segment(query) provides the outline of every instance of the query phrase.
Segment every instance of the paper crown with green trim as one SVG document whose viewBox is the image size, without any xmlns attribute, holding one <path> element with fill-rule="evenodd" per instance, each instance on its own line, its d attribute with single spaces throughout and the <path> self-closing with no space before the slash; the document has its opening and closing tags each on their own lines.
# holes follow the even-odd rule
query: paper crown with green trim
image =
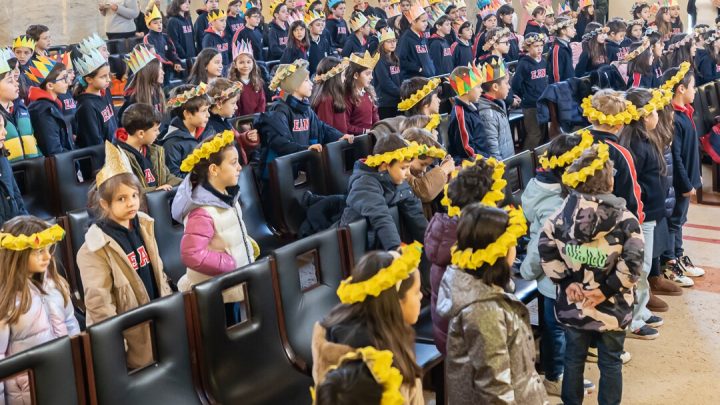
<svg viewBox="0 0 720 405">
<path fill-rule="evenodd" d="M 97 49 L 94 49 L 88 53 L 83 53 L 80 58 L 74 59 L 74 64 L 77 74 L 81 77 L 87 76 L 108 62 L 106 60 L 103 56 Z"/>
<path fill-rule="evenodd" d="M 363 13 L 359 12 L 353 12 L 353 13 L 350 20 L 350 27 L 352 32 L 357 31 L 361 29 L 364 25 L 368 23 L 368 19 L 367 18 Z"/>
<path fill-rule="evenodd" d="M 209 12 L 208 15 L 208 22 L 211 23 L 217 20 L 222 19 L 227 17 L 227 16 L 224 10 L 220 9 L 221 10 L 214 10 Z"/>
<path fill-rule="evenodd" d="M 36 46 L 36 41 L 34 40 L 30 37 L 26 35 L 19 35 L 21 36 L 16 37 L 13 42 L 12 49 L 14 49 L 22 47 L 28 48 L 34 51 Z"/>
<path fill-rule="evenodd" d="M 85 54 L 89 54 L 93 50 L 97 49 L 107 44 L 103 39 L 101 39 L 97 33 L 93 33 L 92 35 L 88 37 L 83 39 L 78 45 L 78 49 L 81 53 Z"/>
<path fill-rule="evenodd" d="M 42 84 L 46 79 L 49 74 L 50 74 L 57 63 L 57 61 L 41 55 L 36 55 L 36 57 L 32 60 L 28 69 L 24 72 L 27 78 L 31 80 L 34 83 L 38 85 Z"/>
<path fill-rule="evenodd" d="M 493 61 L 484 64 L 482 68 L 483 76 L 483 81 L 487 83 L 495 81 L 501 79 L 507 75 L 507 71 L 504 63 L 500 61 L 500 62 Z"/>
<path fill-rule="evenodd" d="M 4 74 L 11 71 L 12 70 L 8 62 L 10 58 L 3 56 L 4 57 L 0 57 L 0 74 Z M 15 57 L 13 54 L 13 58 Z"/>
<path fill-rule="evenodd" d="M 468 64 L 465 68 L 461 66 L 454 69 L 450 75 L 448 80 L 450 85 L 457 94 L 461 96 L 469 92 L 473 88 L 484 83 L 482 69 L 478 68 L 477 66 Z"/>
<path fill-rule="evenodd" d="M 154 2 L 152 7 L 149 11 L 145 13 L 144 17 L 146 25 L 149 25 L 153 20 L 158 19 L 162 19 L 162 15 L 156 5 L 155 6 Z"/>
<path fill-rule="evenodd" d="M 319 13 L 314 10 L 313 10 L 306 12 L 304 15 L 304 20 L 305 24 L 309 27 L 311 24 L 318 20 L 325 20 L 326 17 L 325 14 L 321 12 Z"/>
<path fill-rule="evenodd" d="M 146 47 L 141 45 L 136 47 L 131 53 L 127 63 L 133 74 L 136 74 L 149 63 L 153 60 L 157 59 L 157 55 L 153 52 L 149 51 Z"/>
</svg>

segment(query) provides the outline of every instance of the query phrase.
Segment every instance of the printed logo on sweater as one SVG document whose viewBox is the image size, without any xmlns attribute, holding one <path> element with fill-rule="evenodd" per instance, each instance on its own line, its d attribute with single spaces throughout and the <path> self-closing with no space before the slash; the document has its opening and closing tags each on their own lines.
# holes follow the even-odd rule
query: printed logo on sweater
<svg viewBox="0 0 720 405">
<path fill-rule="evenodd" d="M 103 122 L 108 122 L 114 115 L 113 108 L 110 106 L 108 106 L 100 112 L 103 118 Z"/>
<path fill-rule="evenodd" d="M 217 50 L 221 53 L 227 52 L 228 50 L 228 44 L 229 43 L 225 42 L 224 43 L 216 45 Z"/>
<path fill-rule="evenodd" d="M 293 122 L 293 132 L 297 132 L 308 131 L 309 129 L 309 118 L 304 118 L 300 119 L 294 119 Z"/>
<path fill-rule="evenodd" d="M 400 73 L 400 69 L 399 66 L 390 66 L 390 70 L 389 70 L 391 75 L 395 75 Z"/>
<path fill-rule="evenodd" d="M 279 44 L 282 45 L 287 45 L 288 37 L 280 37 L 279 40 Z"/>
<path fill-rule="evenodd" d="M 231 26 L 230 27 L 232 32 L 235 32 L 241 30 L 244 26 L 244 24 L 240 23 L 236 23 L 238 24 L 231 24 Z"/>
<path fill-rule="evenodd" d="M 144 170 L 144 175 L 147 183 L 153 183 L 157 180 L 156 179 L 151 170 L 151 169 L 148 168 Z"/>
<path fill-rule="evenodd" d="M 134 252 L 127 254 L 127 257 L 131 264 L 134 270 L 137 271 L 141 267 L 146 266 L 149 262 L 149 257 L 146 250 L 144 246 L 140 246 L 137 251 L 137 254 Z M 139 257 L 140 261 L 138 265 L 137 257 Z"/>
<path fill-rule="evenodd" d="M 531 80 L 541 79 L 546 77 L 547 75 L 546 68 L 541 68 L 543 69 L 538 69 L 530 71 L 531 76 Z"/>
<path fill-rule="evenodd" d="M 443 51 L 443 56 L 452 56 L 452 49 L 450 48 L 444 48 Z"/>
<path fill-rule="evenodd" d="M 347 34 L 347 28 L 343 26 L 338 26 L 337 29 L 337 33 L 338 35 L 342 35 Z"/>
<path fill-rule="evenodd" d="M 61 100 L 63 101 L 64 109 L 67 110 L 73 110 L 77 108 L 76 101 L 72 98 L 67 99 Z"/>
<path fill-rule="evenodd" d="M 565 249 L 566 255 L 572 259 L 575 262 L 598 268 L 604 268 L 607 262 L 607 255 L 598 248 L 586 246 L 581 246 L 570 244 L 566 244 Z"/>
<path fill-rule="evenodd" d="M 191 34 L 193 31 L 192 26 L 188 25 L 182 27 L 184 35 L 185 34 Z"/>
<path fill-rule="evenodd" d="M 428 51 L 427 46 L 425 45 L 415 45 L 416 52 L 419 53 L 427 53 Z"/>
</svg>

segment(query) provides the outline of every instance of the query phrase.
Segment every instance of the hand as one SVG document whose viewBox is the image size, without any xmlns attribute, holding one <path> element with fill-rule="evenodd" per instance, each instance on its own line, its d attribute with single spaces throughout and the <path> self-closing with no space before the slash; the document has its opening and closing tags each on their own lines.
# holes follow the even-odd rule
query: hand
<svg viewBox="0 0 720 405">
<path fill-rule="evenodd" d="M 566 292 L 567 298 L 569 303 L 582 302 L 584 298 L 583 290 L 580 283 L 572 283 L 566 288 Z"/>
<path fill-rule="evenodd" d="M 111 5 L 109 6 L 112 11 L 117 11 L 118 7 L 118 5 L 114 3 L 113 4 L 109 4 Z"/>
<path fill-rule="evenodd" d="M 159 186 L 155 189 L 158 190 L 171 191 L 173 187 L 172 186 L 168 184 L 164 184 L 164 185 Z"/>
<path fill-rule="evenodd" d="M 455 167 L 455 166 L 454 162 L 452 158 L 448 159 L 446 158 L 441 162 L 440 167 L 443 172 L 447 175 L 449 175 L 454 171 Z"/>
<path fill-rule="evenodd" d="M 183 71 L 185 69 L 179 64 L 175 64 L 174 66 L 174 70 L 177 72 Z"/>
<path fill-rule="evenodd" d="M 515 107 L 519 106 L 521 102 L 521 98 L 519 96 L 515 95 L 514 96 L 513 103 L 513 107 Z"/>
<path fill-rule="evenodd" d="M 256 129 L 252 129 L 247 132 L 246 135 L 247 140 L 254 143 L 258 141 L 258 133 Z"/>
<path fill-rule="evenodd" d="M 313 144 L 315 145 L 310 145 L 308 148 L 308 150 L 310 150 L 318 152 L 322 152 L 322 145 L 320 144 Z"/>
<path fill-rule="evenodd" d="M 345 134 L 339 139 L 343 140 L 347 140 L 348 142 L 348 143 L 352 144 L 354 140 L 354 135 L 349 134 Z"/>
<path fill-rule="evenodd" d="M 683 194 L 684 197 L 688 197 L 695 196 L 697 194 L 697 190 L 694 188 L 689 191 Z"/>
<path fill-rule="evenodd" d="M 596 289 L 592 290 L 583 290 L 582 292 L 586 301 L 582 304 L 584 308 L 594 308 L 598 305 L 606 300 L 606 297 L 600 289 Z"/>
</svg>

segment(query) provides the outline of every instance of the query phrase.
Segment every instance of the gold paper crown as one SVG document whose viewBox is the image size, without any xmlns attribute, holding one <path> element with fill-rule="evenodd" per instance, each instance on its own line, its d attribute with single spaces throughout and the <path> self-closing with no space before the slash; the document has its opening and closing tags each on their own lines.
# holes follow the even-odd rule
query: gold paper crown
<svg viewBox="0 0 720 405">
<path fill-rule="evenodd" d="M 493 167 L 493 172 L 492 177 L 493 183 L 490 189 L 483 197 L 479 203 L 490 206 L 497 206 L 498 202 L 502 201 L 505 197 L 504 191 L 508 182 L 504 179 L 505 165 L 501 162 L 492 157 L 487 159 L 477 155 L 473 161 L 463 160 L 461 169 L 455 169 L 451 174 L 451 179 L 455 179 L 459 174 L 462 169 L 476 165 L 481 161 L 485 161 L 488 165 Z M 449 184 L 444 185 L 444 195 L 440 203 L 448 209 L 448 216 L 453 217 L 461 215 L 461 208 L 454 205 L 448 194 Z"/>
<path fill-rule="evenodd" d="M 36 57 L 32 60 L 28 69 L 24 72 L 27 77 L 33 82 L 38 85 L 42 84 L 53 69 L 57 62 L 44 56 L 40 55 L 36 55 Z"/>
<path fill-rule="evenodd" d="M 415 3 L 411 5 L 411 6 L 408 10 L 403 13 L 410 23 L 414 21 L 421 16 L 426 13 L 422 6 L 417 3 Z"/>
<path fill-rule="evenodd" d="M 241 92 L 243 88 L 243 84 L 238 81 L 233 82 L 231 86 L 223 91 L 212 99 L 212 103 L 214 104 L 218 103 L 222 103 L 234 97 Z"/>
<path fill-rule="evenodd" d="M 381 43 L 385 41 L 392 40 L 396 40 L 397 38 L 393 29 L 388 29 L 380 35 L 379 42 Z"/>
<path fill-rule="evenodd" d="M 147 12 L 146 12 L 144 17 L 146 25 L 149 25 L 153 20 L 158 19 L 162 19 L 162 15 L 159 10 L 155 4 L 156 3 L 149 3 L 152 4 L 152 8 Z"/>
<path fill-rule="evenodd" d="M 393 260 L 391 264 L 387 267 L 380 269 L 375 275 L 364 281 L 358 282 L 353 282 L 352 276 L 342 280 L 337 290 L 337 294 L 342 304 L 352 304 L 362 302 L 369 296 L 378 297 L 382 292 L 391 288 L 395 288 L 397 284 L 406 279 L 416 270 L 420 262 L 422 254 L 422 244 L 416 241 L 411 244 L 402 248 L 400 257 Z"/>
<path fill-rule="evenodd" d="M 566 171 L 562 176 L 562 183 L 570 187 L 575 188 L 579 185 L 587 181 L 589 177 L 594 176 L 598 171 L 602 170 L 609 157 L 609 148 L 607 144 L 603 143 L 599 143 L 592 146 L 597 152 L 598 157 L 587 166 L 582 168 L 576 172 L 569 173 Z"/>
<path fill-rule="evenodd" d="M 315 83 L 321 83 L 326 81 L 340 73 L 344 72 L 348 67 L 350 62 L 349 58 L 343 58 L 340 63 L 329 70 L 323 74 L 317 74 L 314 78 Z"/>
<path fill-rule="evenodd" d="M 227 17 L 226 13 L 224 10 L 220 9 L 219 10 L 215 10 L 208 12 L 208 22 L 211 23 L 217 20 L 222 19 Z"/>
<path fill-rule="evenodd" d="M 14 49 L 22 47 L 28 48 L 34 51 L 36 46 L 36 41 L 30 37 L 26 35 L 21 35 L 14 39 L 12 48 Z"/>
<path fill-rule="evenodd" d="M 192 89 L 186 91 L 172 98 L 167 102 L 167 106 L 171 108 L 175 108 L 179 107 L 183 105 L 192 98 L 201 96 L 207 94 L 207 83 L 201 82 L 200 84 Z"/>
<path fill-rule="evenodd" d="M 228 130 L 214 136 L 211 140 L 203 142 L 192 151 L 182 162 L 180 166 L 180 170 L 187 173 L 192 171 L 193 168 L 202 160 L 208 159 L 212 154 L 216 153 L 234 141 L 234 135 L 233 131 Z"/>
<path fill-rule="evenodd" d="M 269 12 L 271 16 L 275 13 L 276 8 L 277 8 L 285 4 L 285 1 L 283 0 L 275 0 L 273 1 L 272 1 L 269 7 Z"/>
<path fill-rule="evenodd" d="M 498 41 L 504 37 L 508 36 L 512 33 L 511 32 L 508 28 L 504 28 L 502 29 L 497 31 L 495 35 L 489 38 L 487 38 L 485 44 L 483 44 L 482 49 L 485 51 L 489 51 Z"/>
<path fill-rule="evenodd" d="M 545 6 L 541 5 L 536 1 L 532 0 L 527 3 L 526 2 L 525 8 L 529 15 L 532 15 L 533 11 L 537 8 L 539 7 L 545 9 Z"/>
<path fill-rule="evenodd" d="M 553 156 L 548 159 L 548 153 L 546 150 L 539 160 L 539 162 L 543 169 L 548 170 L 569 166 L 573 161 L 580 157 L 583 151 L 591 147 L 594 141 L 592 135 L 589 130 L 582 130 L 579 135 L 581 139 L 580 143 L 568 151 L 558 156 Z"/>
<path fill-rule="evenodd" d="M 623 59 L 625 62 L 629 62 L 633 60 L 647 50 L 650 46 L 650 40 L 648 36 L 644 36 L 641 41 L 640 46 L 631 52 L 627 53 Z"/>
<path fill-rule="evenodd" d="M 414 141 L 408 143 L 406 147 L 401 148 L 380 154 L 370 155 L 365 159 L 365 164 L 370 167 L 377 167 L 384 163 L 389 164 L 394 161 L 404 161 L 411 160 L 418 157 L 425 150 L 424 145 L 421 145 Z"/>
<path fill-rule="evenodd" d="M 325 18 L 325 14 L 321 12 L 321 13 L 316 12 L 315 10 L 307 11 L 304 15 L 304 20 L 305 24 L 309 27 L 312 23 L 318 20 L 324 20 Z M 308 4 L 312 2 L 308 1 Z"/>
<path fill-rule="evenodd" d="M 16 251 L 20 251 L 29 249 L 38 250 L 54 244 L 62 240 L 65 235 L 64 229 L 59 225 L 56 224 L 42 231 L 28 235 L 21 234 L 16 236 L 8 233 L 0 233 L 0 248 Z"/>
<path fill-rule="evenodd" d="M 343 363 L 355 360 L 362 360 L 370 372 L 377 384 L 381 386 L 383 390 L 379 405 L 402 405 L 406 402 L 400 390 L 403 380 L 402 375 L 398 369 L 393 366 L 393 355 L 391 351 L 387 350 L 378 350 L 373 347 L 367 346 L 346 354 L 340 358 L 338 364 L 329 368 L 328 373 L 342 366 Z M 316 392 L 314 388 L 310 388 L 313 404 L 315 404 Z"/>
<path fill-rule="evenodd" d="M 376 52 L 374 56 L 373 56 L 366 50 L 364 55 L 361 57 L 356 53 L 351 54 L 350 58 L 350 62 L 357 64 L 371 70 L 373 70 L 379 59 L 379 52 Z"/>
<path fill-rule="evenodd" d="M 608 125 L 612 126 L 623 125 L 627 125 L 634 121 L 639 119 L 640 117 L 639 113 L 634 105 L 629 101 L 625 100 L 626 109 L 619 113 L 612 115 L 604 114 L 592 106 L 592 96 L 588 96 L 582 101 L 581 106 L 584 115 L 588 120 L 596 122 L 602 125 Z"/>
<path fill-rule="evenodd" d="M 283 64 L 278 67 L 274 76 L 268 86 L 271 91 L 276 91 L 280 86 L 283 81 L 293 75 L 297 71 L 303 69 L 307 70 L 308 62 L 303 59 L 299 59 L 290 64 Z"/>
<path fill-rule="evenodd" d="M 145 46 L 141 45 L 134 48 L 130 55 L 127 63 L 133 74 L 137 74 L 140 70 L 153 60 L 158 59 L 155 53 L 149 51 Z"/>
<path fill-rule="evenodd" d="M 401 101 L 398 105 L 398 111 L 407 111 L 409 110 L 423 99 L 432 93 L 441 83 L 441 79 L 437 78 L 434 78 L 429 80 L 427 84 L 420 89 L 414 93 L 408 98 Z"/>
<path fill-rule="evenodd" d="M 113 145 L 109 142 L 105 140 L 105 163 L 99 172 L 97 173 L 95 181 L 97 189 L 106 181 L 111 178 L 118 175 L 128 173 L 133 174 L 132 167 L 126 154 L 117 147 Z"/>
<path fill-rule="evenodd" d="M 350 27 L 352 32 L 357 31 L 361 29 L 364 25 L 368 23 L 368 19 L 367 18 L 363 13 L 355 11 L 352 15 L 350 21 Z"/>
</svg>

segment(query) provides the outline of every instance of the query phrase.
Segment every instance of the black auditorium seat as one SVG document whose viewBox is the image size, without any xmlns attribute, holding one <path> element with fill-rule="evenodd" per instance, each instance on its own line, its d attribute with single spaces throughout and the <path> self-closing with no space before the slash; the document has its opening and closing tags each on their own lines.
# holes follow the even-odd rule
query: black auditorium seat
<svg viewBox="0 0 720 405">
<path fill-rule="evenodd" d="M 164 271 L 173 281 L 176 284 L 186 271 L 186 267 L 183 263 L 180 257 L 180 243 L 184 230 L 183 224 L 175 222 L 171 215 L 171 206 L 177 190 L 176 188 L 170 191 L 156 191 L 146 194 L 148 213 L 155 221 L 155 233 L 159 251 L 163 263 Z"/>
<path fill-rule="evenodd" d="M 97 145 L 90 147 L 57 154 L 49 158 L 50 163 L 51 186 L 50 195 L 55 195 L 59 200 L 59 212 L 63 213 L 77 209 L 87 207 L 87 195 L 96 173 L 104 163 L 104 145 Z M 82 182 L 78 177 L 78 172 L 82 173 Z"/>
<path fill-rule="evenodd" d="M 282 240 L 280 236 L 268 223 L 265 217 L 258 189 L 254 171 L 251 167 L 244 167 L 240 174 L 239 184 L 240 190 L 240 200 L 244 221 L 249 234 L 259 245 L 261 252 L 261 257 L 267 254 L 282 244 Z"/>
<path fill-rule="evenodd" d="M 324 145 L 322 154 L 325 162 L 327 179 L 327 190 L 328 194 L 347 194 L 348 182 L 353 170 L 354 165 L 356 161 L 369 155 L 372 151 L 372 139 L 370 135 L 361 135 L 355 137 L 353 143 L 351 144 L 345 140 L 334 142 Z"/>
<path fill-rule="evenodd" d="M 504 177 L 508 182 L 505 193 L 506 193 L 505 203 L 520 206 L 522 193 L 528 183 L 534 176 L 534 159 L 531 151 L 527 150 L 503 160 L 505 167 L 505 173 Z"/>
<path fill-rule="evenodd" d="M 68 280 L 74 297 L 82 306 L 84 312 L 84 291 L 80 274 L 76 261 L 77 253 L 81 247 L 85 240 L 85 234 L 89 226 L 90 217 L 86 209 L 67 212 L 66 223 L 66 237 L 63 245 L 65 252 L 65 257 L 67 265 L 66 272 L 68 276 Z"/>
<path fill-rule="evenodd" d="M 50 188 L 49 181 L 47 174 L 46 160 L 43 156 L 37 158 L 20 160 L 11 164 L 13 175 L 17 183 L 23 198 L 27 211 L 32 215 L 45 219 L 53 218 L 58 212 L 55 199 L 47 192 Z"/>
</svg>

